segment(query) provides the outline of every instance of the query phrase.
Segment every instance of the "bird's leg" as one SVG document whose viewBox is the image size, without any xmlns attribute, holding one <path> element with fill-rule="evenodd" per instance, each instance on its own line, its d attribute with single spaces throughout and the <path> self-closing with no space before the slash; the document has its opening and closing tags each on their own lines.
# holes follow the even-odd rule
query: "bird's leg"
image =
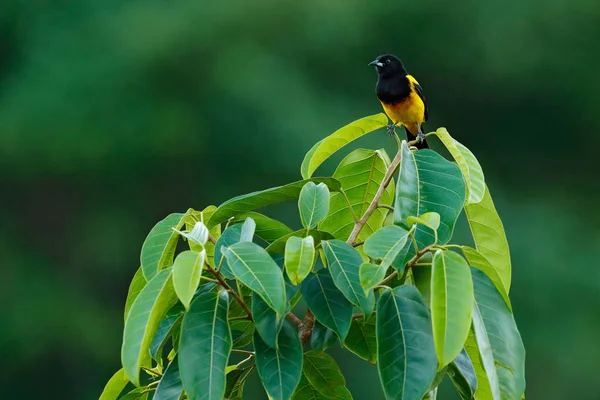
<svg viewBox="0 0 600 400">
<path fill-rule="evenodd" d="M 396 124 L 395 124 L 392 122 L 389 123 L 387 127 L 388 131 L 388 134 L 390 137 L 395 135 L 395 130 Z"/>
<path fill-rule="evenodd" d="M 418 130 L 418 134 L 416 139 L 420 141 L 422 144 L 423 140 L 424 142 L 425 136 L 423 132 L 420 124 L 417 124 Z"/>
</svg>

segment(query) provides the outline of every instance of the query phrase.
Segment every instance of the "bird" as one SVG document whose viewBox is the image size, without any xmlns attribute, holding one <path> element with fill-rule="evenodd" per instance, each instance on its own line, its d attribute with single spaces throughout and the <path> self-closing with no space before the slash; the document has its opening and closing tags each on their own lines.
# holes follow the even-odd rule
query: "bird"
<svg viewBox="0 0 600 400">
<path fill-rule="evenodd" d="M 422 124 L 428 120 L 428 111 L 427 102 L 422 88 L 414 77 L 407 72 L 401 60 L 392 54 L 385 54 L 379 56 L 367 65 L 375 67 L 378 74 L 378 78 L 376 86 L 376 94 L 385 112 L 392 122 L 388 127 L 388 132 L 391 137 L 395 132 L 395 127 L 399 124 L 404 126 L 408 139 L 412 137 L 419 141 L 416 145 L 417 149 L 428 148 L 422 128 Z"/>
</svg>

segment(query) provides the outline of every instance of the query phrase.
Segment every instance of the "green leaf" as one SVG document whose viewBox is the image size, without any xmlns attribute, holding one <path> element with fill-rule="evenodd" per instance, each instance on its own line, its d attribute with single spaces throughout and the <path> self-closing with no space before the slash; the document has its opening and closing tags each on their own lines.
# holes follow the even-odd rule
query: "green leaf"
<svg viewBox="0 0 600 400">
<path fill-rule="evenodd" d="M 344 193 L 335 193 L 331 195 L 329 215 L 319 225 L 319 230 L 330 232 L 336 239 L 347 240 L 354 227 L 355 219 L 361 218 L 367 210 L 384 178 L 386 170 L 391 161 L 383 149 L 377 151 L 361 149 L 357 149 L 344 158 L 340 163 L 334 173 L 333 177 L 339 180 Z M 382 226 L 388 211 L 384 208 L 377 208 L 370 217 L 358 236 L 358 240 L 364 240 Z M 379 204 L 392 205 L 394 190 L 394 184 L 392 180 L 380 198 Z"/>
<path fill-rule="evenodd" d="M 183 387 L 180 374 L 179 367 L 178 355 L 176 355 L 171 362 L 165 371 L 157 387 L 152 400 L 179 400 L 180 397 L 183 391 Z"/>
<path fill-rule="evenodd" d="M 147 283 L 147 282 L 144 276 L 141 266 L 136 272 L 130 284 L 126 301 L 125 308 L 124 316 L 126 321 L 131 306 L 143 288 Z"/>
<path fill-rule="evenodd" d="M 240 241 L 243 242 L 252 242 L 253 240 L 254 233 L 256 228 L 256 222 L 250 217 L 248 217 L 243 223 L 242 225 L 240 237 Z"/>
<path fill-rule="evenodd" d="M 399 174 L 396 185 L 396 196 L 394 210 L 394 223 L 408 227 L 405 222 L 409 216 L 417 216 L 419 211 L 419 179 L 416 162 L 413 152 L 409 148 L 406 141 L 404 139 L 401 145 L 401 159 L 399 167 Z"/>
<path fill-rule="evenodd" d="M 243 369 L 235 369 L 227 373 L 227 387 L 225 397 L 228 400 L 242 400 L 244 386 L 251 374 L 256 368 L 256 364 L 251 366 Z"/>
<path fill-rule="evenodd" d="M 129 380 L 126 375 L 123 369 L 121 368 L 110 378 L 100 396 L 99 400 L 116 400 L 120 394 L 129 382 Z"/>
<path fill-rule="evenodd" d="M 179 236 L 179 234 L 172 229 L 181 229 L 184 222 L 183 218 L 185 214 L 177 213 L 173 213 L 155 225 L 150 232 L 143 243 L 140 257 L 142 269 L 145 277 L 148 281 L 154 277 L 160 270 L 171 265 Z"/>
<path fill-rule="evenodd" d="M 436 389 L 441 384 L 445 377 L 447 373 L 448 366 L 444 366 L 439 369 L 429 387 L 430 393 Z"/>
<path fill-rule="evenodd" d="M 360 267 L 359 273 L 360 283 L 364 290 L 366 294 L 372 290 L 378 283 L 382 281 L 385 276 L 387 269 L 384 267 L 379 265 L 375 265 L 368 263 L 363 263 Z"/>
<path fill-rule="evenodd" d="M 232 395 L 237 387 L 239 388 L 241 382 L 243 382 L 243 378 L 244 374 L 248 375 L 250 368 L 245 369 L 234 369 L 228 372 L 226 376 L 226 388 L 224 396 L 225 399 L 229 399 L 234 397 Z"/>
<path fill-rule="evenodd" d="M 258 333 L 261 337 L 263 342 L 267 345 L 273 348 L 277 348 L 277 338 L 285 318 L 281 315 L 278 316 L 276 312 L 263 300 L 259 296 L 255 296 L 252 302 L 252 313 L 254 321 L 256 333 Z"/>
<path fill-rule="evenodd" d="M 432 265 L 431 292 L 431 312 L 434 340 L 440 368 L 445 366 L 454 360 L 462 350 L 471 325 L 471 319 L 474 302 L 473 285 L 469 264 L 458 254 L 448 250 L 438 250 L 434 255 Z"/>
<path fill-rule="evenodd" d="M 420 399 L 427 391 L 436 374 L 437 362 L 429 312 L 416 287 L 409 285 L 404 285 L 390 290 L 384 290 L 378 301 L 376 329 L 378 360 L 377 364 L 382 385 L 386 398 L 404 400 Z"/>
<path fill-rule="evenodd" d="M 292 233 L 291 229 L 280 221 L 271 218 L 259 213 L 250 211 L 236 216 L 229 222 L 233 224 L 244 221 L 248 218 L 252 218 L 256 224 L 254 235 L 268 243 L 273 242 L 283 236 Z"/>
<path fill-rule="evenodd" d="M 489 347 L 484 348 L 485 361 L 478 347 L 473 330 L 471 330 L 465 344 L 465 349 L 472 362 L 478 384 L 475 396 L 475 400 L 501 400 L 498 381 L 498 376 L 495 369 L 493 366 L 493 356 Z M 486 373 L 484 363 L 487 363 L 490 369 L 490 374 Z"/>
<path fill-rule="evenodd" d="M 373 131 L 386 126 L 388 121 L 387 116 L 383 113 L 379 113 L 374 115 L 362 118 L 351 123 L 339 129 L 329 136 L 317 143 L 306 155 L 302 163 L 301 170 L 302 177 L 306 179 L 310 177 L 319 166 L 333 154 L 351 142 Z"/>
<path fill-rule="evenodd" d="M 242 224 L 237 224 L 227 228 L 223 233 L 216 243 L 214 255 L 214 258 L 216 266 L 221 265 L 220 271 L 225 277 L 229 279 L 233 279 L 234 275 L 229 265 L 227 260 L 224 256 L 221 250 L 224 246 L 226 248 L 236 243 L 240 242 L 242 228 Z"/>
<path fill-rule="evenodd" d="M 302 295 L 307 304 L 308 308 L 312 311 L 316 319 L 325 326 L 334 331 L 340 338 L 343 341 L 348 333 L 352 317 L 353 309 L 352 305 L 339 290 L 335 285 L 328 269 L 321 269 L 316 274 L 311 274 L 302 282 L 301 289 Z"/>
<path fill-rule="evenodd" d="M 488 188 L 487 187 L 482 202 L 465 205 L 465 211 L 471 230 L 476 248 L 490 263 L 497 272 L 504 288 L 506 293 L 509 293 L 511 280 L 511 264 L 509 248 L 502 222 L 497 213 Z"/>
<path fill-rule="evenodd" d="M 422 397 L 422 400 L 435 400 L 437 399 L 437 395 L 438 391 L 436 386 L 435 388 L 425 394 L 426 395 Z"/>
<path fill-rule="evenodd" d="M 504 300 L 488 277 L 480 270 L 472 268 L 472 272 L 475 294 L 475 306 L 473 312 L 473 324 L 476 342 L 482 364 L 488 378 L 489 383 L 495 398 L 521 399 L 525 389 L 524 362 L 525 358 L 525 350 L 518 330 L 512 314 L 506 305 Z M 467 346 L 467 351 L 475 366 L 475 361 Z M 478 392 L 485 387 L 480 385 Z M 498 385 L 495 384 L 497 376 Z"/>
<path fill-rule="evenodd" d="M 409 216 L 407 219 L 407 224 L 410 226 L 414 224 L 420 224 L 428 227 L 433 230 L 438 230 L 440 223 L 440 215 L 435 212 L 430 212 L 422 214 L 420 217 Z"/>
<path fill-rule="evenodd" d="M 278 349 L 273 348 L 264 343 L 259 335 L 255 332 L 254 337 L 255 360 L 258 372 L 264 387 L 271 398 L 285 400 L 290 399 L 296 388 L 301 378 L 303 358 L 302 353 L 302 346 L 298 337 L 298 333 L 289 321 L 285 321 L 278 337 Z"/>
<path fill-rule="evenodd" d="M 183 320 L 180 341 L 179 366 L 184 389 L 190 400 L 222 400 L 225 391 L 226 375 L 225 371 L 232 346 L 231 332 L 227 320 L 229 297 L 225 290 L 218 293 L 210 292 L 201 294 L 192 303 Z"/>
<path fill-rule="evenodd" d="M 320 351 L 312 350 L 304 354 L 303 372 L 309 383 L 323 395 L 329 398 L 337 398 L 339 387 L 345 387 L 346 382 L 338 366 L 332 357 L 326 353 Z"/>
<path fill-rule="evenodd" d="M 176 258 L 173 267 L 173 285 L 176 293 L 182 303 L 187 309 L 200 282 L 202 271 L 206 257 L 206 251 L 204 250 L 199 253 L 190 250 L 180 253 Z"/>
<path fill-rule="evenodd" d="M 127 395 L 121 396 L 119 400 L 147 400 L 149 394 L 151 390 L 147 387 L 140 387 L 134 389 L 126 394 Z"/>
<path fill-rule="evenodd" d="M 310 343 L 311 349 L 315 350 L 319 350 L 323 351 L 335 345 L 338 340 L 335 332 L 321 324 L 318 320 L 315 320 L 312 330 L 312 333 L 310 339 Z"/>
<path fill-rule="evenodd" d="M 314 240 L 312 236 L 308 236 L 302 239 L 298 237 L 293 236 L 288 239 L 285 250 L 285 266 L 286 272 L 292 284 L 297 285 L 301 283 L 311 271 L 315 260 L 315 255 Z"/>
<path fill-rule="evenodd" d="M 512 313 L 512 306 L 508 295 L 498 272 L 491 264 L 488 259 L 476 250 L 468 246 L 461 246 L 462 251 L 469 264 L 470 265 L 479 269 L 485 273 L 492 282 L 505 301 L 508 308 Z"/>
<path fill-rule="evenodd" d="M 420 265 L 417 267 L 410 269 L 413 279 L 413 283 L 419 291 L 425 303 L 429 309 L 431 309 L 432 285 L 431 286 L 432 268 L 430 265 Z"/>
<path fill-rule="evenodd" d="M 252 303 L 252 313 L 256 329 L 264 342 L 273 348 L 277 348 L 277 337 L 283 323 L 283 316 L 276 313 L 263 299 L 258 296 L 253 296 Z M 295 304 L 299 295 L 297 296 L 299 289 L 291 284 L 288 280 L 284 278 L 286 289 L 287 307 L 285 313 L 288 313 Z M 278 266 L 282 267 L 283 261 L 278 254 L 274 259 Z"/>
<path fill-rule="evenodd" d="M 426 149 L 411 153 L 403 142 L 399 180 L 397 186 L 394 223 L 407 228 L 406 219 L 410 216 L 420 216 L 433 211 L 440 215 L 440 222 L 437 231 L 439 244 L 446 244 L 452 235 L 456 221 L 465 202 L 465 184 L 459 168 L 456 164 L 449 161 L 433 151 Z M 420 249 L 434 243 L 434 235 L 431 229 L 418 225 L 415 236 Z"/>
<path fill-rule="evenodd" d="M 462 399 L 465 400 L 469 400 L 473 398 L 477 389 L 477 379 L 473 365 L 466 351 L 463 349 L 453 362 L 448 367 L 447 374 L 450 378 Z"/>
<path fill-rule="evenodd" d="M 303 186 L 308 182 L 321 183 L 326 184 L 330 191 L 338 191 L 341 187 L 340 182 L 332 178 L 313 178 L 311 179 L 299 181 L 285 185 L 251 193 L 233 198 L 221 204 L 209 220 L 208 225 L 210 227 L 225 221 L 233 216 L 260 208 L 266 206 L 279 203 L 290 200 L 297 199 Z"/>
<path fill-rule="evenodd" d="M 329 209 L 329 191 L 326 185 L 323 183 L 316 184 L 312 182 L 308 182 L 302 189 L 299 196 L 298 204 L 300 216 L 303 226 L 307 229 L 312 229 L 327 216 Z"/>
<path fill-rule="evenodd" d="M 399 274 L 403 274 L 404 266 L 403 260 L 408 248 L 405 246 L 409 235 L 408 231 L 396 225 L 389 225 L 378 230 L 370 237 L 366 241 L 364 245 L 364 250 L 367 255 L 374 259 L 381 260 L 381 266 L 385 272 L 391 264 L 398 270 Z"/>
<path fill-rule="evenodd" d="M 223 254 L 227 257 L 228 263 L 235 277 L 265 300 L 277 313 L 281 315 L 285 312 L 287 303 L 285 291 L 285 286 L 282 271 L 265 250 L 259 246 L 251 242 L 242 242 L 231 245 L 230 247 L 222 249 Z"/>
<path fill-rule="evenodd" d="M 284 254 L 286 244 L 290 237 L 297 237 L 304 238 L 312 235 L 314 242 L 315 249 L 320 243 L 323 240 L 333 239 L 334 238 L 330 233 L 322 231 L 301 229 L 302 230 L 295 231 L 281 237 L 269 245 L 265 250 L 270 254 Z"/>
<path fill-rule="evenodd" d="M 374 365 L 377 363 L 377 350 L 376 329 L 375 325 L 376 321 L 376 317 L 373 315 L 365 321 L 364 317 L 353 319 L 350 328 L 350 330 L 344 342 L 345 347 L 356 355 Z"/>
<path fill-rule="evenodd" d="M 244 320 L 229 321 L 232 332 L 233 345 L 232 343 L 233 348 L 241 348 L 246 346 L 252 342 L 252 337 L 254 333 L 255 327 L 254 323 L 252 321 Z"/>
<path fill-rule="evenodd" d="M 167 312 L 175 303 L 177 299 L 173 289 L 171 275 L 172 269 L 168 268 L 161 271 L 144 287 L 132 305 L 130 312 L 125 322 L 121 355 L 122 362 L 125 372 L 129 378 L 136 386 L 140 386 L 139 377 L 140 367 L 150 365 L 150 358 L 149 347 L 161 321 Z"/>
<path fill-rule="evenodd" d="M 294 394 L 292 397 L 292 400 L 327 400 L 328 398 L 324 396 L 315 388 L 309 383 L 304 374 L 303 374 Z"/>
<path fill-rule="evenodd" d="M 491 374 L 487 374 L 484 368 L 484 363 L 475 338 L 475 334 L 472 327 L 470 331 L 464 348 L 472 363 L 477 381 L 477 387 L 474 398 L 477 400 L 499 400 L 500 398 L 497 373 L 493 367 L 491 370 Z"/>
<path fill-rule="evenodd" d="M 322 246 L 326 256 L 333 281 L 338 288 L 350 302 L 361 309 L 366 317 L 373 312 L 375 301 L 373 291 L 366 294 L 361 285 L 359 274 L 362 259 L 352 246 L 339 240 L 322 241 Z"/>
<path fill-rule="evenodd" d="M 466 183 L 467 191 L 467 203 L 479 203 L 483 198 L 485 190 L 485 184 L 483 171 L 478 161 L 470 150 L 450 136 L 448 132 L 445 128 L 439 128 L 434 134 L 439 138 L 449 151 L 459 167 Z"/>
<path fill-rule="evenodd" d="M 172 335 L 174 330 L 178 328 L 185 312 L 185 308 L 182 304 L 178 302 L 168 311 L 160 323 L 151 343 L 149 350 L 152 357 L 154 359 L 162 365 L 162 350 L 167 341 L 168 337 Z"/>
</svg>

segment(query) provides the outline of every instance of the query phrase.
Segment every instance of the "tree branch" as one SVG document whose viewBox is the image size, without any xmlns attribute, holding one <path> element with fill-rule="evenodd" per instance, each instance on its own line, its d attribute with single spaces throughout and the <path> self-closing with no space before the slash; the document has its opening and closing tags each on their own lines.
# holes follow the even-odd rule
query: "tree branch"
<svg viewBox="0 0 600 400">
<path fill-rule="evenodd" d="M 240 305 L 246 313 L 249 320 L 253 321 L 252 314 L 248 307 L 244 301 L 230 285 L 224 280 L 219 272 L 214 269 L 207 263 L 205 263 L 207 270 L 217 279 L 218 283 L 228 291 Z"/>
<path fill-rule="evenodd" d="M 315 320 L 315 318 L 311 311 L 307 307 L 307 311 L 304 320 L 299 326 L 299 337 L 301 341 L 302 345 L 304 345 L 310 339 Z"/>
<path fill-rule="evenodd" d="M 401 161 L 401 149 L 399 148 L 398 152 L 388 167 L 384 176 L 384 178 L 377 191 L 372 201 L 362 217 L 356 222 L 352 231 L 346 243 L 354 244 L 360 232 L 374 211 L 378 208 L 379 202 L 385 190 L 390 183 Z"/>
<path fill-rule="evenodd" d="M 294 313 L 291 312 L 287 314 L 287 317 L 299 328 L 302 324 L 303 323 L 302 319 L 298 318 Z"/>
</svg>

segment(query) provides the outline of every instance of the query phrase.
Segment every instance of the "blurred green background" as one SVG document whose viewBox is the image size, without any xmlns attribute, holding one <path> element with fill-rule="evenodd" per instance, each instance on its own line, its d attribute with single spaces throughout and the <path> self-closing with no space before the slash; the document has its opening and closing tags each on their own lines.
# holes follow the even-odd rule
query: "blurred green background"
<svg viewBox="0 0 600 400">
<path fill-rule="evenodd" d="M 600 224 L 597 150 L 600 137 L 594 130 L 600 96 L 599 2 L 594 0 L 392 1 L 325 0 L 128 1 L 106 0 L 4 0 L 0 4 L 0 253 L 1 264 L 0 399 L 96 399 L 110 375 L 119 367 L 123 307 L 129 281 L 138 267 L 140 246 L 151 227 L 168 213 L 218 204 L 235 195 L 298 180 L 301 160 L 312 144 L 344 124 L 381 110 L 374 96 L 376 73 L 366 64 L 380 53 L 396 53 L 424 87 L 431 108 L 426 132 L 443 125 L 478 156 L 504 222 L 513 256 L 512 306 L 527 349 L 528 399 L 596 399 L 600 386 L 595 374 L 600 353 L 600 272 L 596 260 Z M 375 368 L 350 355 L 339 359 L 355 399 L 382 399 Z M 394 142 L 381 130 L 358 142 L 358 146 L 393 148 Z M 297 225 L 295 204 L 274 208 L 271 214 Z M 322 173 L 332 172 L 335 162 L 323 166 Z M 250 399 L 265 398 L 256 390 Z M 465 237 L 464 225 L 457 234 Z"/>
</svg>

